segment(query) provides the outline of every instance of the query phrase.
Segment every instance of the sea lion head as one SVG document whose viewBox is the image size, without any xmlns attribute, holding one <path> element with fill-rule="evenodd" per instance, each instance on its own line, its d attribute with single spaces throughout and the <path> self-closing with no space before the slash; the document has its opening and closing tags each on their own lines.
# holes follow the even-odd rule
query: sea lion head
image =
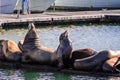
<svg viewBox="0 0 120 80">
<path fill-rule="evenodd" d="M 7 45 L 7 41 L 3 39 L 1 40 L 0 41 L 0 54 L 4 54 L 2 53 L 6 52 L 6 50 L 8 46 Z"/>
<path fill-rule="evenodd" d="M 32 23 L 30 23 L 28 27 L 29 29 L 27 34 L 26 35 L 24 40 L 26 40 L 24 42 L 34 39 L 38 39 L 39 37 L 39 36 L 36 29 L 35 25 Z"/>
<path fill-rule="evenodd" d="M 6 42 L 7 41 L 3 39 L 1 40 L 0 41 L 0 60 L 4 60 L 5 56 L 4 58 L 4 53 L 6 53 L 7 46 Z"/>
<path fill-rule="evenodd" d="M 70 40 L 69 37 L 69 33 L 67 29 L 66 31 L 61 34 L 59 38 L 60 43 L 65 43 L 65 42 Z"/>
</svg>

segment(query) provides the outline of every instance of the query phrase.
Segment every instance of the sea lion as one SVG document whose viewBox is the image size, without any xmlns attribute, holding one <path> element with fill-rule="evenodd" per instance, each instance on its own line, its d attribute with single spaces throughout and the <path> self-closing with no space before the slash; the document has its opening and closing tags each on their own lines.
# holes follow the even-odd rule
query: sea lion
<svg viewBox="0 0 120 80">
<path fill-rule="evenodd" d="M 21 57 L 21 52 L 17 45 L 16 44 L 16 43 L 10 40 L 0 40 L 0 45 L 2 48 L 1 47 L 1 52 L 4 56 L 7 61 L 20 61 Z"/>
<path fill-rule="evenodd" d="M 72 43 L 69 37 L 69 32 L 67 30 L 61 34 L 59 38 L 59 42 L 60 42 L 58 47 L 55 53 L 55 56 L 58 56 L 58 60 L 59 62 L 58 66 L 59 68 L 63 68 L 64 66 L 64 68 L 69 67 L 71 62 L 70 61 L 70 56 L 72 53 Z"/>
<path fill-rule="evenodd" d="M 109 50 L 105 50 L 100 52 L 99 53 L 92 56 L 86 58 L 80 59 L 75 60 L 74 65 L 74 69 L 81 70 L 91 71 L 95 69 L 97 67 L 103 68 L 102 67 L 102 66 L 105 61 L 115 57 L 120 57 L 120 51 Z"/>
<path fill-rule="evenodd" d="M 108 60 L 103 64 L 102 68 L 104 72 L 120 72 L 120 58 L 119 57 L 115 57 L 113 58 L 112 58 Z"/>
<path fill-rule="evenodd" d="M 76 59 L 80 59 L 84 58 L 97 54 L 97 51 L 94 50 L 90 48 L 86 48 L 84 49 L 78 49 L 73 51 L 70 57 L 71 63 L 73 64 Z"/>
<path fill-rule="evenodd" d="M 33 23 L 29 25 L 30 27 L 24 39 L 24 41 L 22 47 L 22 53 L 23 51 L 22 57 L 22 61 L 27 63 L 30 62 L 37 62 L 41 64 L 52 65 L 53 65 L 57 66 L 61 68 L 61 66 L 63 65 L 63 61 L 64 57 L 63 59 L 64 55 L 66 59 L 67 55 L 68 57 L 71 52 L 71 49 L 68 44 L 68 41 L 64 39 L 68 39 L 68 31 L 65 31 L 62 35 L 61 33 L 60 40 L 60 44 L 57 49 L 58 50 L 54 50 L 50 48 L 48 48 L 42 45 L 39 40 L 39 36 L 35 27 Z M 63 42 L 64 41 L 66 42 Z"/>
<path fill-rule="evenodd" d="M 24 41 L 22 47 L 22 53 L 23 51 L 22 57 L 22 61 L 25 62 L 38 62 L 42 64 L 51 64 L 51 57 L 52 53 L 53 53 L 56 51 L 50 48 L 48 48 L 42 45 L 39 40 L 39 36 L 35 27 L 33 23 L 30 24 L 29 25 L 29 29 L 24 39 Z"/>
</svg>

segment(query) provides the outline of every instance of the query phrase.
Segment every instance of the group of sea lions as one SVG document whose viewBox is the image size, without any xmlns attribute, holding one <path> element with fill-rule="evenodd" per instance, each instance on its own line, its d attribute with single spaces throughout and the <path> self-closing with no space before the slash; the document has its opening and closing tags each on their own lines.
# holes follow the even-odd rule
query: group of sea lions
<svg viewBox="0 0 120 80">
<path fill-rule="evenodd" d="M 0 60 L 2 61 L 6 60 L 7 61 L 17 62 L 32 63 L 39 63 L 39 64 L 55 66 L 60 70 L 63 68 L 71 68 L 77 70 L 92 71 L 96 71 L 113 72 L 119 72 L 120 70 L 120 51 L 109 50 L 105 50 L 100 52 L 98 52 L 90 48 L 83 49 L 79 49 L 74 51 L 72 49 L 72 43 L 69 37 L 69 33 L 67 30 L 60 35 L 59 40 L 59 44 L 57 49 L 56 50 L 49 48 L 48 48 L 41 44 L 40 39 L 39 41 L 39 36 L 34 24 L 32 22 L 30 25 L 29 23 L 29 28 L 27 33 L 25 36 L 24 40 L 20 40 L 18 44 L 19 45 L 14 44 L 16 43 L 10 40 L 0 40 Z"/>
</svg>

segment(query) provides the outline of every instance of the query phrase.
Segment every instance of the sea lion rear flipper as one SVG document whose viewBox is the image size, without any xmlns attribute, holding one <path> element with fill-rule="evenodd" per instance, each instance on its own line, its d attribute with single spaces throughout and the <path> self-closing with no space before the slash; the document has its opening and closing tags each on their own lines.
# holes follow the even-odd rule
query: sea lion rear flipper
<svg viewBox="0 0 120 80">
<path fill-rule="evenodd" d="M 116 58 L 112 58 L 108 60 L 103 64 L 102 68 L 104 72 L 119 72 L 120 71 L 120 67 L 119 64 L 120 66 L 120 61 L 118 61 L 118 57 L 114 57 Z"/>
</svg>

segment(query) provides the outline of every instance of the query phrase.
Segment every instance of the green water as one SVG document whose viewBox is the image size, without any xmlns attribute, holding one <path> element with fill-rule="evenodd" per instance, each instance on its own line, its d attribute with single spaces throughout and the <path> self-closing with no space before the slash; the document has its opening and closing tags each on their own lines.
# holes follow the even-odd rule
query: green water
<svg viewBox="0 0 120 80">
<path fill-rule="evenodd" d="M 40 36 L 40 42 L 44 45 L 51 48 L 57 49 L 59 42 L 59 38 L 60 34 L 66 30 L 69 30 L 70 34 L 70 38 L 72 42 L 73 46 L 73 50 L 81 48 L 92 48 L 98 51 L 104 50 L 106 49 L 119 50 L 120 48 L 120 44 L 119 46 L 120 40 L 120 25 L 115 23 L 105 24 L 95 24 L 89 23 L 91 24 L 83 24 L 67 25 L 49 26 L 37 26 L 37 30 Z M 73 75 L 61 73 L 43 72 L 26 71 L 24 70 L 16 70 L 0 69 L 0 80 L 89 80 L 120 80 L 120 78 L 118 77 L 111 77 L 113 76 L 107 77 L 96 76 L 80 75 Z M 0 29 L 0 39 L 9 39 L 15 41 L 17 44 L 19 40 L 24 39 L 24 37 L 27 32 L 27 28 L 15 28 L 11 29 L 6 28 L 8 29 Z"/>
<path fill-rule="evenodd" d="M 73 73 L 73 75 L 61 73 L 57 73 L 47 72 L 37 72 L 31 71 L 17 70 L 11 70 L 1 69 L 0 72 L 0 80 L 120 80 L 120 78 L 118 77 L 108 76 L 110 77 L 95 76 L 81 75 L 74 75 Z"/>
</svg>

